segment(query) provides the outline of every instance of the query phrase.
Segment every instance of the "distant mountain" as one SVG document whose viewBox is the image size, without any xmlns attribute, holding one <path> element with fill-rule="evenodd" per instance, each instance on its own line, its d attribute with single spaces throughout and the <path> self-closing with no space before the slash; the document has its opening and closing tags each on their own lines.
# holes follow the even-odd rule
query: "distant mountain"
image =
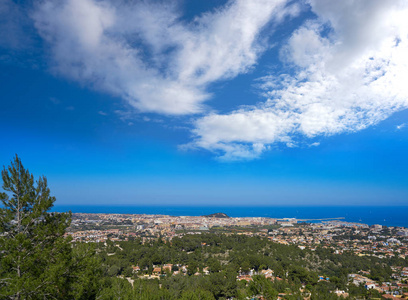
<svg viewBox="0 0 408 300">
<path fill-rule="evenodd" d="M 223 213 L 214 213 L 212 214 L 203 216 L 205 217 L 220 218 L 230 218 L 227 214 Z"/>
</svg>

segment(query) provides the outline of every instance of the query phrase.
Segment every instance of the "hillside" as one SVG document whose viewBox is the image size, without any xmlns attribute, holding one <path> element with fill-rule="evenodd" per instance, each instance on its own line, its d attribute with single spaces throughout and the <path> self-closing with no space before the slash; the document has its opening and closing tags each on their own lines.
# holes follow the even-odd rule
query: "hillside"
<svg viewBox="0 0 408 300">
<path fill-rule="evenodd" d="M 212 214 L 203 216 L 205 217 L 220 218 L 230 218 L 227 214 L 223 213 L 214 213 Z"/>
</svg>

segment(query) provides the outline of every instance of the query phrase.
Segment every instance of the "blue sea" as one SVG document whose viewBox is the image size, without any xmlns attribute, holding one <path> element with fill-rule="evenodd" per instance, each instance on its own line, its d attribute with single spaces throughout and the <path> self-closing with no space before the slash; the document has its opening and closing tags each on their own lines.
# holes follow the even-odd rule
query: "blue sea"
<svg viewBox="0 0 408 300">
<path fill-rule="evenodd" d="M 74 213 L 109 213 L 132 214 L 159 214 L 177 216 L 197 216 L 206 215 L 219 212 L 225 213 L 231 217 L 259 217 L 282 218 L 313 219 L 333 218 L 344 217 L 344 221 L 351 222 L 357 222 L 370 225 L 375 224 L 390 226 L 408 227 L 408 206 L 328 206 L 324 207 L 312 206 L 302 207 L 290 206 L 286 207 L 280 206 L 271 207 L 261 206 L 180 206 L 105 206 L 55 205 L 53 211 L 61 212 L 70 211 Z"/>
</svg>

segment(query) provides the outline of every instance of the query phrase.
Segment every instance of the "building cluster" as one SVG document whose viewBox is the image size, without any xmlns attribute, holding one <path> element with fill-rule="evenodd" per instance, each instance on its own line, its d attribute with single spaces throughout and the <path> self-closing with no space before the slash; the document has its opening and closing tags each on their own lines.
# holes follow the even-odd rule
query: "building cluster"
<svg viewBox="0 0 408 300">
<path fill-rule="evenodd" d="M 341 255 L 346 252 L 351 252 L 360 256 L 374 256 L 381 259 L 394 257 L 404 259 L 408 258 L 408 229 L 401 227 L 386 227 L 378 224 L 370 226 L 366 224 L 345 222 L 340 220 L 313 222 L 307 222 L 291 218 L 279 219 L 259 217 L 251 218 L 241 218 L 193 216 L 181 216 L 134 214 L 83 214 L 75 213 L 72 222 L 67 234 L 72 237 L 73 242 L 104 242 L 108 239 L 112 241 L 121 241 L 139 238 L 144 242 L 153 239 L 159 238 L 171 241 L 174 237 L 180 237 L 187 234 L 201 234 L 205 232 L 217 232 L 225 234 L 239 234 L 251 236 L 262 236 L 274 242 L 289 245 L 296 245 L 301 249 L 315 250 L 319 246 L 331 249 L 334 254 Z M 393 272 L 392 281 L 382 283 L 373 281 L 369 277 L 371 272 L 362 270 L 356 274 L 348 274 L 350 283 L 360 286 L 364 286 L 367 290 L 375 289 L 384 294 L 385 298 L 393 299 L 396 295 L 402 296 L 407 289 L 408 268 L 392 267 Z M 160 266 L 154 266 L 153 271 L 147 274 L 137 266 L 133 266 L 133 272 L 143 278 L 158 278 L 170 274 L 186 274 L 188 266 L 167 264 Z M 253 275 L 257 274 L 253 269 L 247 273 L 240 273 L 236 280 L 251 281 Z M 282 280 L 274 276 L 273 270 L 261 270 L 265 277 L 275 280 Z M 200 276 L 208 274 L 208 268 L 204 268 L 193 275 Z M 336 290 L 336 294 L 347 297 L 347 292 Z M 319 280 L 330 281 L 328 277 L 320 276 Z"/>
<path fill-rule="evenodd" d="M 297 245 L 302 249 L 309 248 L 313 250 L 319 245 L 332 248 L 336 254 L 341 254 L 345 251 L 351 251 L 359 256 L 370 255 L 380 258 L 393 257 L 408 258 L 408 229 L 403 227 L 384 227 L 378 224 L 370 226 L 359 223 L 352 223 L 338 220 L 313 223 L 300 222 L 296 219 L 291 218 L 279 219 L 260 217 L 232 218 L 225 218 L 196 216 L 180 216 L 133 214 L 95 214 L 75 213 L 70 227 L 66 233 L 72 237 L 74 242 L 78 241 L 87 242 L 103 242 L 109 239 L 113 241 L 128 240 L 134 238 L 141 238 L 145 240 L 161 238 L 169 240 L 175 237 L 180 237 L 186 234 L 200 234 L 206 232 L 221 232 L 227 234 L 241 234 L 251 236 L 263 236 L 277 243 Z"/>
<path fill-rule="evenodd" d="M 399 257 L 405 259 L 408 255 L 408 229 L 400 227 L 383 227 L 380 225 L 375 225 L 369 226 L 365 224 L 338 222 L 326 222 L 322 223 L 317 223 L 303 224 L 303 226 L 281 227 L 268 232 L 269 239 L 275 242 L 283 244 L 293 244 L 297 245 L 303 249 L 307 247 L 313 249 L 318 245 L 333 248 L 336 254 L 341 254 L 345 251 L 350 251 L 360 256 L 369 255 L 375 256 L 379 258 L 394 257 Z"/>
<path fill-rule="evenodd" d="M 392 298 L 400 299 L 402 295 L 408 296 L 408 293 L 403 292 L 408 288 L 408 284 L 406 283 L 408 267 L 393 267 L 394 274 L 393 275 L 393 281 L 380 283 L 366 277 L 370 275 L 370 271 L 366 271 L 360 270 L 359 274 L 348 274 L 349 282 L 357 286 L 364 286 L 367 290 L 374 289 L 385 295 L 384 298 L 389 299 L 394 299 Z M 393 295 L 398 295 L 398 297 Z"/>
<path fill-rule="evenodd" d="M 213 228 L 218 228 L 247 227 L 251 226 L 256 227 L 268 226 L 281 223 L 284 226 L 293 222 L 297 222 L 292 219 L 279 220 L 270 218 L 257 217 L 253 218 L 224 218 L 197 216 L 182 216 L 152 215 L 140 214 L 136 215 L 126 214 L 95 214 L 75 213 L 70 227 L 67 233 L 72 236 L 74 241 L 86 241 L 103 242 L 108 239 L 115 240 L 127 240 L 133 237 L 151 238 L 164 237 L 170 239 L 175 236 L 181 236 L 186 233 L 199 233 L 207 231 Z"/>
</svg>

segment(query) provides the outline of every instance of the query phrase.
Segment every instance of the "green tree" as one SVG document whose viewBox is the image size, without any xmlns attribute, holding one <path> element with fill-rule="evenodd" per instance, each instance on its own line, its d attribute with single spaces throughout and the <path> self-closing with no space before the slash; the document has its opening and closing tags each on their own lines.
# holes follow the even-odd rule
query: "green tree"
<svg viewBox="0 0 408 300">
<path fill-rule="evenodd" d="M 249 289 L 253 296 L 254 295 L 261 295 L 265 297 L 267 298 L 265 299 L 276 299 L 278 295 L 278 293 L 272 286 L 272 282 L 263 276 L 262 276 L 257 275 L 253 277 L 253 282 L 252 280 L 249 284 Z"/>
<path fill-rule="evenodd" d="M 210 272 L 215 273 L 220 271 L 222 267 L 218 259 L 213 258 L 209 258 L 208 263 L 207 262 Z"/>
<path fill-rule="evenodd" d="M 200 289 L 193 291 L 189 290 L 187 291 L 183 291 L 183 292 L 180 299 L 183 300 L 215 300 L 214 296 L 211 293 L 211 292 Z"/>
<path fill-rule="evenodd" d="M 100 288 L 100 279 L 102 275 L 101 260 L 96 254 L 94 244 L 80 243 L 73 247 L 72 257 L 70 261 L 70 272 L 69 277 L 71 278 L 70 289 L 70 299 L 94 299 Z"/>
<path fill-rule="evenodd" d="M 3 190 L 0 194 L 0 199 L 2 203 L 0 210 L 0 299 L 72 299 L 84 297 L 74 290 L 75 282 L 79 280 L 79 272 L 85 268 L 83 264 L 84 260 L 78 256 L 73 260 L 73 250 L 68 239 L 64 238 L 65 229 L 70 225 L 71 213 L 53 213 L 49 212 L 55 201 L 55 197 L 50 196 L 50 190 L 47 184 L 47 180 L 43 175 L 35 182 L 32 174 L 24 168 L 17 154 L 9 167 L 2 169 Z"/>
</svg>

